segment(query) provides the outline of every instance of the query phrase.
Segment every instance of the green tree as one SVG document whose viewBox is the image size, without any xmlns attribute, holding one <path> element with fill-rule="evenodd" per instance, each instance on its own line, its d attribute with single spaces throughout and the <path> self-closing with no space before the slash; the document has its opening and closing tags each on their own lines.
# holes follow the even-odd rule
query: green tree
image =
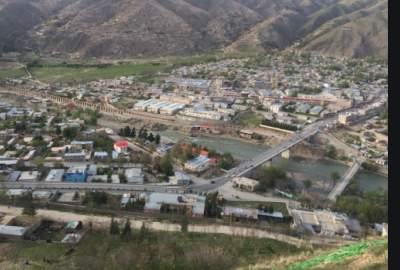
<svg viewBox="0 0 400 270">
<path fill-rule="evenodd" d="M 340 178 L 341 178 L 339 173 L 335 171 L 330 174 L 330 178 L 333 183 L 334 187 L 335 186 Z"/>
<path fill-rule="evenodd" d="M 36 214 L 36 210 L 34 205 L 31 201 L 28 205 L 23 208 L 23 213 L 24 215 L 35 216 Z"/>
<path fill-rule="evenodd" d="M 122 239 L 127 240 L 131 240 L 132 237 L 131 226 L 130 220 L 127 218 L 121 235 Z"/>
<path fill-rule="evenodd" d="M 186 214 L 184 215 L 183 216 L 181 222 L 181 231 L 185 233 L 186 232 L 188 232 L 189 220 Z"/>
<path fill-rule="evenodd" d="M 111 219 L 110 228 L 110 234 L 113 235 L 118 235 L 120 232 L 118 223 L 114 220 L 114 218 Z"/>
<path fill-rule="evenodd" d="M 336 147 L 332 145 L 328 144 L 326 147 L 325 151 L 325 155 L 329 158 L 334 159 L 336 159 L 338 154 L 337 151 Z"/>
<path fill-rule="evenodd" d="M 160 165 L 161 171 L 167 176 L 172 176 L 174 173 L 173 167 L 170 156 L 169 155 L 165 155 L 165 156 L 161 158 Z"/>
<path fill-rule="evenodd" d="M 218 192 L 215 192 L 207 194 L 205 204 L 205 216 L 210 217 L 218 217 L 220 214 L 218 202 Z"/>
<path fill-rule="evenodd" d="M 78 128 L 74 127 L 68 127 L 63 130 L 63 134 L 64 138 L 68 139 L 69 140 L 73 140 L 78 134 Z"/>
<path fill-rule="evenodd" d="M 155 142 L 157 145 L 160 144 L 160 136 L 158 133 L 155 137 Z"/>
<path fill-rule="evenodd" d="M 305 179 L 303 183 L 304 185 L 307 189 L 311 188 L 312 184 L 312 181 L 308 179 L 306 181 Z"/>
</svg>

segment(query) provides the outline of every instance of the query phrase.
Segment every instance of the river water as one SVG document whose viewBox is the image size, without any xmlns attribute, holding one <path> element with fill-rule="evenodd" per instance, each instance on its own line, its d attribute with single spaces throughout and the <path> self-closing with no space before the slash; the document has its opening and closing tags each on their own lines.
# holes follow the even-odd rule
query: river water
<svg viewBox="0 0 400 270">
<path fill-rule="evenodd" d="M 268 147 L 263 145 L 258 145 L 250 143 L 244 142 L 240 140 L 211 137 L 206 136 L 190 137 L 185 134 L 175 131 L 165 131 L 160 133 L 161 135 L 171 140 L 176 141 L 183 139 L 189 140 L 190 142 L 205 146 L 210 149 L 213 149 L 221 153 L 230 152 L 236 159 L 243 160 L 248 159 L 268 149 Z M 326 181 L 330 181 L 330 174 L 335 171 L 342 174 L 346 171 L 348 167 L 338 162 L 322 160 L 315 161 L 292 159 L 287 160 L 277 156 L 272 162 L 273 164 L 280 165 L 288 171 L 302 173 L 313 179 Z M 371 172 L 361 170 L 356 174 L 355 178 L 358 182 L 361 189 L 365 191 L 374 190 L 381 188 L 386 190 L 388 187 L 388 181 L 387 177 Z"/>
</svg>

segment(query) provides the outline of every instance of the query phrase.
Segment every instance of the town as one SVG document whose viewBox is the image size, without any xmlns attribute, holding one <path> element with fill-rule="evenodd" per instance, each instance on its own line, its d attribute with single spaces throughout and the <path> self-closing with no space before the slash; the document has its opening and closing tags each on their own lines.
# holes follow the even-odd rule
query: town
<svg viewBox="0 0 400 270">
<path fill-rule="evenodd" d="M 123 218 L 146 220 L 133 226 L 138 229 L 146 225 L 154 230 L 170 230 L 167 225 L 177 224 L 181 230 L 207 233 L 204 224 L 228 226 L 233 236 L 233 228 L 248 228 L 269 233 L 262 237 L 278 239 L 292 243 L 339 243 L 355 241 L 369 234 L 387 235 L 387 205 L 381 200 L 388 192 L 376 187 L 378 181 L 387 181 L 388 167 L 387 66 L 370 59 L 360 60 L 330 57 L 290 51 L 253 58 L 227 59 L 177 67 L 167 72 L 154 73 L 151 81 L 144 81 L 135 76 L 127 75 L 83 81 L 60 82 L 32 79 L 31 74 L 16 78 L 5 78 L 0 81 L 0 201 L 8 207 L 0 207 L 0 237 L 78 243 L 93 222 L 86 215 L 111 215 L 124 222 Z M 309 172 L 285 168 L 282 164 L 290 163 L 305 165 L 322 160 L 338 168 L 318 177 Z M 247 158 L 217 147 L 225 140 L 237 145 L 252 146 L 260 150 Z M 373 179 L 372 189 L 363 189 L 356 176 L 361 173 Z M 23 219 L 20 215 L 35 216 L 38 212 L 47 217 L 39 219 Z M 358 203 L 371 205 L 370 210 L 354 206 Z M 165 225 L 157 227 L 152 223 L 162 219 Z M 221 142 L 214 147 L 205 140 Z M 55 238 L 44 231 L 57 231 Z M 75 217 L 61 212 L 76 212 Z M 250 236 L 247 230 L 238 235 Z M 117 226 L 113 218 L 110 227 Z"/>
</svg>

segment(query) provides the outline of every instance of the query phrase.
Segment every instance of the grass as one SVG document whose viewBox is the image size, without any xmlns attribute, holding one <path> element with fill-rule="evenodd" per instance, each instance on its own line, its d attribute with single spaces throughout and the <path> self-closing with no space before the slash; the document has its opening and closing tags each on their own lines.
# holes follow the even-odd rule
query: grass
<svg viewBox="0 0 400 270">
<path fill-rule="evenodd" d="M 373 251 L 379 249 L 382 247 L 387 246 L 387 240 L 381 240 L 365 241 L 360 242 L 356 244 L 351 245 L 340 248 L 332 252 L 318 256 L 302 261 L 290 265 L 285 268 L 287 270 L 300 270 L 313 269 L 318 266 L 324 264 L 339 264 L 343 262 L 347 259 L 353 257 L 360 256 L 369 251 Z M 328 269 L 327 267 L 323 269 Z"/>
<path fill-rule="evenodd" d="M 0 80 L 6 79 L 9 78 L 13 78 L 11 79 L 22 77 L 26 75 L 26 74 L 23 68 L 12 68 L 10 69 L 0 69 Z"/>
<path fill-rule="evenodd" d="M 285 203 L 277 202 L 268 202 L 250 201 L 227 201 L 225 205 L 237 207 L 252 208 L 258 208 L 258 207 L 260 204 L 269 207 L 267 206 L 272 206 L 276 212 L 277 211 L 282 212 L 282 214 L 286 217 L 290 216 L 289 215 L 288 210 Z"/>
<path fill-rule="evenodd" d="M 153 63 L 141 63 L 139 64 L 126 64 L 114 65 L 101 68 L 92 66 L 86 67 L 77 67 L 55 66 L 48 66 L 32 68 L 33 76 L 42 81 L 50 83 L 60 81 L 88 81 L 103 78 L 101 79 L 113 78 L 123 76 L 128 76 L 132 75 L 135 76 L 148 75 L 165 71 L 167 67 L 167 64 Z"/>
<path fill-rule="evenodd" d="M 261 258 L 265 259 L 300 252 L 300 249 L 278 241 L 262 239 L 253 239 L 220 235 L 210 235 L 187 233 L 174 233 L 144 232 L 134 231 L 132 241 L 122 241 L 120 237 L 97 233 L 87 233 L 79 244 L 75 246 L 73 252 L 68 252 L 70 245 L 44 243 L 38 244 L 31 242 L 20 242 L 12 243 L 13 247 L 4 259 L 8 262 L 24 262 L 28 260 L 32 266 L 25 269 L 41 269 L 45 270 L 56 269 L 94 269 L 98 270 L 105 269 L 109 270 L 118 269 L 221 269 L 233 269 L 240 265 L 247 265 L 255 262 Z M 51 262 L 44 262 L 44 258 Z"/>
</svg>

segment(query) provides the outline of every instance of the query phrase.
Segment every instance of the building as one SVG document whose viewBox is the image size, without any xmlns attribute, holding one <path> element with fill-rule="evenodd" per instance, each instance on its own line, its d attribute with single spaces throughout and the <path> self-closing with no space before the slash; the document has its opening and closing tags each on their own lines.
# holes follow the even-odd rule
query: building
<svg viewBox="0 0 400 270">
<path fill-rule="evenodd" d="M 282 105 L 281 103 L 275 103 L 270 106 L 270 111 L 274 113 L 279 113 L 280 109 L 281 111 Z"/>
<path fill-rule="evenodd" d="M 169 177 L 169 183 L 175 185 L 189 185 L 191 181 L 191 176 L 188 175 L 182 172 L 180 172 L 176 171 L 174 176 Z"/>
<path fill-rule="evenodd" d="M 13 171 L 7 176 L 6 181 L 10 182 L 14 182 L 18 181 L 18 180 L 21 175 L 21 171 Z"/>
<path fill-rule="evenodd" d="M 93 157 L 94 159 L 99 161 L 104 160 L 108 158 L 108 153 L 104 151 L 97 151 L 99 152 L 95 152 Z"/>
<path fill-rule="evenodd" d="M 63 178 L 64 173 L 64 169 L 52 169 L 48 174 L 45 180 L 47 182 L 61 182 Z"/>
<path fill-rule="evenodd" d="M 39 172 L 37 171 L 26 171 L 22 172 L 18 180 L 18 181 L 23 182 L 33 182 L 38 181 L 39 177 Z"/>
<path fill-rule="evenodd" d="M 321 106 L 314 106 L 309 112 L 310 114 L 314 115 L 318 115 L 325 109 Z"/>
<path fill-rule="evenodd" d="M 88 175 L 86 166 L 79 167 L 77 166 L 78 167 L 73 167 L 69 168 L 67 172 L 64 175 L 64 180 L 68 182 L 86 182 L 87 177 Z"/>
<path fill-rule="evenodd" d="M 88 151 L 92 151 L 93 149 L 94 142 L 92 141 L 72 141 L 70 145 L 71 150 L 75 152 L 76 151 L 80 151 L 84 150 Z"/>
<path fill-rule="evenodd" d="M 114 147 L 115 151 L 119 154 L 123 153 L 127 153 L 128 151 L 129 144 L 128 141 L 124 140 L 120 140 L 114 143 Z"/>
<path fill-rule="evenodd" d="M 129 168 L 125 170 L 124 174 L 126 178 L 127 183 L 134 184 L 143 184 L 144 180 L 144 174 L 142 170 L 142 168 Z"/>
<path fill-rule="evenodd" d="M 221 214 L 224 219 L 233 219 L 238 220 L 242 219 L 251 220 L 258 220 L 258 214 L 257 209 L 251 209 L 241 208 L 235 207 L 225 206 Z"/>
<path fill-rule="evenodd" d="M 245 138 L 252 139 L 252 138 L 254 134 L 254 132 L 250 130 L 246 129 L 242 129 L 241 131 L 240 129 L 240 137 Z"/>
<path fill-rule="evenodd" d="M 184 164 L 184 168 L 189 171 L 192 172 L 197 172 L 195 173 L 201 172 L 209 168 L 209 160 L 207 157 L 203 156 L 199 156 L 189 161 L 188 161 Z"/>
<path fill-rule="evenodd" d="M 19 239 L 23 238 L 26 232 L 27 232 L 27 228 L 18 226 L 16 226 L 0 225 L 0 238 L 6 238 Z"/>
<path fill-rule="evenodd" d="M 145 212 L 162 213 L 166 213 L 185 214 L 189 216 L 196 217 L 200 217 L 204 216 L 205 202 L 206 198 L 204 196 L 200 196 L 191 194 L 179 195 L 181 194 L 159 193 L 151 193 L 146 201 L 144 209 Z"/>
<path fill-rule="evenodd" d="M 341 124 L 349 124 L 354 122 L 358 120 L 359 118 L 360 117 L 356 114 L 347 112 L 345 113 L 340 113 L 338 117 L 338 122 Z"/>
<path fill-rule="evenodd" d="M 248 191 L 253 192 L 255 188 L 258 184 L 258 180 L 257 182 L 256 180 L 244 177 L 236 177 L 232 179 L 233 186 L 239 188 L 239 189 L 243 189 Z"/>
<path fill-rule="evenodd" d="M 64 156 L 64 160 L 68 162 L 82 162 L 87 160 L 87 153 L 84 151 L 76 153 L 65 153 Z"/>
<path fill-rule="evenodd" d="M 216 121 L 221 120 L 222 116 L 222 114 L 216 111 L 204 110 L 196 110 L 192 108 L 188 108 L 180 112 L 181 115 L 183 116 L 197 118 L 205 119 L 210 120 L 214 120 Z"/>
<path fill-rule="evenodd" d="M 349 227 L 348 229 L 349 219 L 345 215 L 325 210 L 316 210 L 312 211 L 298 210 L 297 209 L 291 211 L 294 223 L 294 227 L 301 228 L 309 231 L 314 234 L 319 234 L 327 236 L 340 236 L 349 237 L 351 234 Z"/>
</svg>

